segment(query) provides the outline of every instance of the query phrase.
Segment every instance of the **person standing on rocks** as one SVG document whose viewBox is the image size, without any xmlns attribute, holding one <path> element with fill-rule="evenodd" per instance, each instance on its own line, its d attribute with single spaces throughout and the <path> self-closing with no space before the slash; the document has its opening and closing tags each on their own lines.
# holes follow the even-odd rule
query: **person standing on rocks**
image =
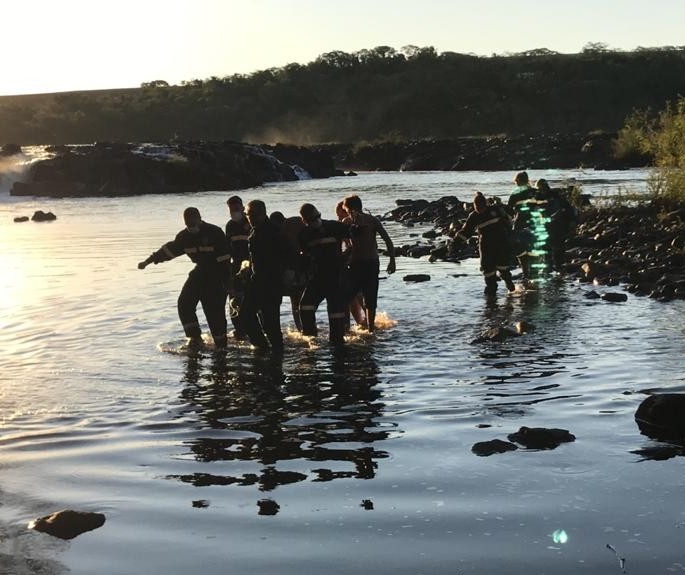
<svg viewBox="0 0 685 575">
<path fill-rule="evenodd" d="M 349 261 L 349 265 L 351 280 L 351 294 L 361 293 L 363 298 L 368 332 L 374 332 L 375 326 L 379 281 L 378 277 L 380 266 L 378 251 L 377 236 L 381 237 L 385 243 L 389 260 L 386 270 L 388 274 L 393 274 L 396 270 L 394 246 L 392 240 L 378 218 L 362 211 L 362 199 L 356 195 L 350 195 L 343 200 L 343 206 L 348 215 L 342 222 L 350 226 L 350 239 L 351 251 Z"/>
<path fill-rule="evenodd" d="M 217 348 L 225 348 L 227 341 L 227 323 L 225 311 L 226 297 L 230 280 L 230 257 L 225 235 L 221 228 L 202 220 L 199 210 L 194 207 L 187 207 L 182 214 L 186 227 L 177 234 L 174 240 L 168 242 L 144 260 L 138 263 L 138 269 L 144 269 L 151 263 L 158 264 L 175 258 L 185 253 L 196 266 L 189 274 L 178 298 L 178 312 L 185 334 L 193 345 L 202 344 L 200 327 L 196 311 L 198 303 L 201 303 L 210 330 Z"/>
<path fill-rule="evenodd" d="M 484 294 L 490 296 L 495 295 L 497 288 L 497 274 L 501 277 L 510 293 L 516 290 L 509 266 L 511 259 L 511 253 L 509 241 L 510 218 L 501 205 L 488 205 L 487 201 L 481 192 L 477 192 L 473 201 L 474 210 L 470 213 L 462 227 L 456 234 L 455 238 L 466 242 L 474 233 L 478 234 L 479 242 L 480 266 L 485 282 Z"/>
</svg>

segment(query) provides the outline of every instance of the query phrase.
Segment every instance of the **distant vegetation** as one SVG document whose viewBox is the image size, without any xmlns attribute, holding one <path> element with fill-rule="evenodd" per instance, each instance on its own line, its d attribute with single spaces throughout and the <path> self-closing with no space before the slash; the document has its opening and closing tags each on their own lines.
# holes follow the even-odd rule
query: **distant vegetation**
<svg viewBox="0 0 685 575">
<path fill-rule="evenodd" d="M 619 133 L 616 143 L 616 151 L 618 155 L 645 154 L 653 158 L 655 168 L 650 181 L 651 192 L 656 197 L 670 203 L 685 202 L 685 98 L 681 96 L 675 103 L 669 101 L 662 110 L 656 113 L 648 109 L 636 111 L 629 116 Z"/>
<path fill-rule="evenodd" d="M 577 54 L 560 54 L 544 49 L 487 57 L 449 52 L 438 53 L 431 47 L 406 46 L 400 50 L 384 46 L 352 53 L 328 52 L 307 65 L 293 64 L 243 75 L 187 81 L 176 87 L 162 80 L 147 82 L 138 89 L 63 93 L 47 95 L 0 97 L 0 143 L 37 144 L 82 143 L 100 141 L 226 140 L 307 144 L 339 142 L 352 143 L 501 134 L 582 133 L 593 131 L 617 132 L 634 110 L 660 109 L 685 91 L 685 47 L 645 48 L 620 53 L 595 42 Z"/>
</svg>

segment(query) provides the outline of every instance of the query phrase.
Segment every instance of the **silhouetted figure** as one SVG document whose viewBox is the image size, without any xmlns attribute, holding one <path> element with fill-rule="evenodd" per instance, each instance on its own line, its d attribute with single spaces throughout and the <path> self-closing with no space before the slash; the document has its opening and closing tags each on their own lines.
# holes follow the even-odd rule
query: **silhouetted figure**
<svg viewBox="0 0 685 575">
<path fill-rule="evenodd" d="M 170 241 L 138 264 L 138 269 L 144 269 L 151 263 L 158 264 L 175 258 L 185 253 L 195 265 L 184 284 L 178 299 L 178 313 L 186 336 L 194 343 L 201 343 L 201 332 L 196 310 L 199 302 L 202 306 L 216 347 L 225 347 L 227 326 L 225 308 L 230 278 L 230 258 L 225 234 L 219 227 L 202 221 L 199 209 L 189 206 L 182 214 L 186 227 L 177 234 L 174 240 Z"/>
</svg>

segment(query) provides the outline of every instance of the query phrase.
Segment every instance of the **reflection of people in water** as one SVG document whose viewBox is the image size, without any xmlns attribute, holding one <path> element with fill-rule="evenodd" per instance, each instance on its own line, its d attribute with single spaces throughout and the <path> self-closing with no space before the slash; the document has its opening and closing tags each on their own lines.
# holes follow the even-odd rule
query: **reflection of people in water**
<svg viewBox="0 0 685 575">
<path fill-rule="evenodd" d="M 198 465 L 196 472 L 173 477 L 195 485 L 220 485 L 257 486 L 261 492 L 273 491 L 279 486 L 302 481 L 329 481 L 340 478 L 370 479 L 376 475 L 377 460 L 388 456 L 372 444 L 388 437 L 387 424 L 379 428 L 383 407 L 378 381 L 378 368 L 368 347 L 356 346 L 339 350 L 323 370 L 320 357 L 305 354 L 286 376 L 280 363 L 268 357 L 247 355 L 243 358 L 210 357 L 206 366 L 197 358 L 189 358 L 181 398 L 188 407 L 185 417 L 197 416 L 200 428 L 229 431 L 224 435 L 198 432 L 190 445 Z M 224 462 L 223 471 L 230 462 L 235 462 L 235 474 L 213 473 L 217 466 L 202 466 L 217 461 Z M 277 510 L 270 498 L 260 505 L 260 513 Z M 301 467 L 295 470 L 282 468 L 283 462 L 296 462 Z"/>
</svg>

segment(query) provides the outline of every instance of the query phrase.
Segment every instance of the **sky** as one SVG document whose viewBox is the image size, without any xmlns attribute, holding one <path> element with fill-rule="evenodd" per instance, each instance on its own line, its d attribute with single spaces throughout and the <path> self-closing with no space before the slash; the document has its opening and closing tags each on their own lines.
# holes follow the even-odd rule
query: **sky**
<svg viewBox="0 0 685 575">
<path fill-rule="evenodd" d="M 339 50 L 350 53 L 379 46 L 389 46 L 398 50 L 407 45 L 434 47 L 437 52 L 472 53 L 485 56 L 545 48 L 564 53 L 578 53 L 591 41 L 606 44 L 610 49 L 633 50 L 637 47 L 685 45 L 685 0 L 485 0 L 22 0 L 3 3 L 3 72 L 0 76 L 0 95 L 137 87 L 146 82 L 162 80 L 174 85 L 189 80 L 245 74 L 293 63 L 307 64 L 323 53 Z"/>
</svg>

